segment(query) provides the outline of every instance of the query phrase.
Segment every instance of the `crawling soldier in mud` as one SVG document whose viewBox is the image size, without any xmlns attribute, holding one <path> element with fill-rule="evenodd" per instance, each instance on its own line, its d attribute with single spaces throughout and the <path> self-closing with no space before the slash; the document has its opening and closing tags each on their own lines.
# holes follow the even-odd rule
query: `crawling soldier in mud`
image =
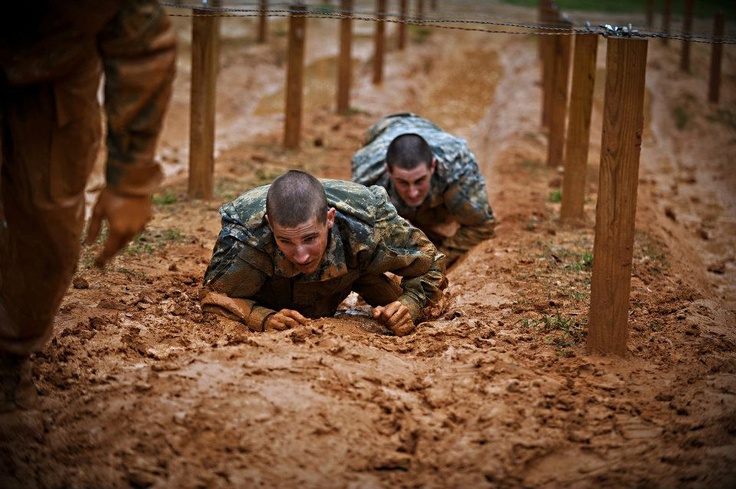
<svg viewBox="0 0 736 489">
<path fill-rule="evenodd" d="M 163 175 L 153 156 L 171 92 L 176 63 L 176 36 L 164 11 L 156 0 L 70 0 L 53 2 L 16 2 L 0 16 L 0 325 L 0 413 L 34 409 L 38 395 L 32 380 L 30 354 L 43 346 L 52 333 L 54 317 L 70 283 L 78 260 L 85 214 L 85 187 L 100 146 L 102 130 L 98 88 L 104 71 L 107 147 L 106 186 L 100 193 L 92 212 L 87 238 L 89 244 L 99 236 L 103 220 L 108 224 L 107 238 L 95 264 L 102 266 L 144 228 L 152 214 L 151 197 Z"/>
<path fill-rule="evenodd" d="M 399 214 L 424 232 L 447 258 L 448 267 L 475 245 L 494 236 L 495 220 L 486 192 L 485 181 L 465 141 L 444 131 L 428 120 L 411 113 L 402 113 L 386 116 L 369 129 L 365 145 L 352 157 L 352 180 L 365 185 L 379 185 L 385 188 Z"/>
<path fill-rule="evenodd" d="M 309 319 L 334 315 L 341 302 L 354 290 L 372 307 L 372 315 L 400 337 L 414 331 L 416 321 L 436 312 L 447 283 L 444 273 L 445 259 L 423 233 L 398 215 L 381 187 L 367 187 L 347 181 L 320 180 L 305 172 L 291 170 L 276 178 L 271 184 L 253 189 L 221 207 L 222 227 L 204 278 L 201 301 L 203 311 L 222 314 L 241 321 L 254 331 L 282 330 L 307 323 Z"/>
</svg>

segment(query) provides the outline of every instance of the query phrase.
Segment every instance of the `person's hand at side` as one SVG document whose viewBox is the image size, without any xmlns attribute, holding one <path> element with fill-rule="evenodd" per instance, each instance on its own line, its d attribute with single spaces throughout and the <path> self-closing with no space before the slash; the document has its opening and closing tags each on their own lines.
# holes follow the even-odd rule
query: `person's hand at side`
<svg viewBox="0 0 736 489">
<path fill-rule="evenodd" d="M 84 242 L 85 245 L 92 244 L 100 234 L 103 220 L 108 220 L 108 236 L 101 251 L 95 259 L 95 265 L 102 267 L 118 252 L 124 248 L 138 233 L 142 232 L 152 216 L 152 205 L 150 196 L 139 196 L 123 195 L 110 188 L 105 188 L 101 192 L 93 208 L 92 214 L 87 231 L 87 236 Z"/>
<path fill-rule="evenodd" d="M 407 306 L 399 301 L 395 301 L 384 306 L 378 306 L 373 308 L 372 313 L 373 318 L 380 321 L 387 326 L 398 336 L 404 336 L 412 332 L 415 328 L 413 320 Z"/>
<path fill-rule="evenodd" d="M 305 325 L 309 320 L 297 311 L 288 309 L 283 309 L 268 317 L 263 331 L 272 330 L 280 331 L 298 326 L 299 325 Z"/>
</svg>

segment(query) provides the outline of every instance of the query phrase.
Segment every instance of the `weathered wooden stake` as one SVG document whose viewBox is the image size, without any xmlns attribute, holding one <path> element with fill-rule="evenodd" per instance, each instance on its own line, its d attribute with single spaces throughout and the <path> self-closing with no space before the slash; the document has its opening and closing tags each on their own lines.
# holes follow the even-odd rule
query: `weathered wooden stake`
<svg viewBox="0 0 736 489">
<path fill-rule="evenodd" d="M 384 34 L 385 30 L 385 20 L 386 0 L 376 0 L 376 8 L 377 12 L 376 19 L 377 17 L 374 44 L 373 84 L 378 84 L 382 83 L 383 79 L 384 55 L 385 49 L 385 38 Z"/>
<path fill-rule="evenodd" d="M 300 142 L 303 98 L 303 86 L 304 64 L 306 29 L 306 8 L 304 4 L 299 3 L 291 5 L 290 10 L 288 49 L 286 104 L 286 111 L 284 141 L 285 148 L 294 149 L 298 147 Z"/>
<path fill-rule="evenodd" d="M 590 135 L 590 127 L 595 83 L 598 34 L 575 34 L 573 72 L 570 99 L 568 128 L 567 132 L 560 218 L 562 222 L 581 223 L 584 219 L 584 203 L 587 165 Z"/>
<path fill-rule="evenodd" d="M 554 75 L 550 117 L 549 122 L 549 129 L 547 166 L 559 166 L 563 164 L 566 124 L 566 119 L 572 42 L 572 36 L 560 34 L 553 36 Z"/>
<path fill-rule="evenodd" d="M 655 0 L 647 0 L 646 11 L 646 24 L 649 29 L 653 26 L 654 8 Z"/>
<path fill-rule="evenodd" d="M 259 21 L 258 36 L 257 41 L 260 43 L 265 43 L 267 40 L 267 16 L 268 0 L 259 0 L 259 7 L 260 10 L 259 15 Z"/>
<path fill-rule="evenodd" d="M 664 35 L 662 38 L 662 43 L 666 45 L 668 44 L 668 37 L 670 33 L 670 28 L 672 8 L 672 0 L 664 0 L 663 12 L 662 23 L 662 31 Z"/>
<path fill-rule="evenodd" d="M 714 19 L 713 41 L 711 57 L 709 84 L 708 99 L 710 103 L 717 103 L 719 100 L 721 77 L 721 63 L 723 50 L 724 22 L 724 17 L 722 13 L 718 13 Z"/>
<path fill-rule="evenodd" d="M 337 114 L 344 114 L 349 111 L 350 103 L 350 90 L 352 82 L 352 20 L 350 17 L 352 14 L 353 0 L 341 0 L 340 8 L 344 16 L 340 21 L 340 47 L 338 73 L 337 94 Z"/>
<path fill-rule="evenodd" d="M 213 191 L 216 83 L 218 67 L 218 18 L 211 11 L 195 8 L 192 23 L 192 36 L 190 106 L 190 136 L 188 194 L 190 198 L 212 199 Z"/>
<path fill-rule="evenodd" d="M 549 128 L 552 100 L 555 63 L 554 52 L 554 36 L 549 35 L 547 30 L 541 29 L 542 34 L 539 39 L 539 55 L 541 59 L 541 68 L 542 103 L 541 124 L 543 128 Z M 542 27 L 554 26 L 559 19 L 559 14 L 554 8 L 551 0 L 540 0 L 539 5 L 539 22 Z"/>
<path fill-rule="evenodd" d="M 416 7 L 416 19 L 421 22 L 424 18 L 424 4 L 423 0 L 417 0 Z"/>
<path fill-rule="evenodd" d="M 647 46 L 647 40 L 616 37 L 607 40 L 607 68 L 604 99 L 602 140 L 591 287 L 591 298 L 587 344 L 588 351 L 626 356 L 627 351 L 629 297 L 634 243 L 639 161 L 642 140 Z"/>
<path fill-rule="evenodd" d="M 398 25 L 398 49 L 402 50 L 406 47 L 407 33 L 408 28 L 406 23 L 407 17 L 407 4 L 408 0 L 400 0 L 400 21 Z"/>
<path fill-rule="evenodd" d="M 683 71 L 688 72 L 690 68 L 690 37 L 692 29 L 693 7 L 693 0 L 685 0 L 683 27 L 683 35 L 685 39 L 682 44 L 681 58 L 680 63 L 680 69 Z"/>
</svg>

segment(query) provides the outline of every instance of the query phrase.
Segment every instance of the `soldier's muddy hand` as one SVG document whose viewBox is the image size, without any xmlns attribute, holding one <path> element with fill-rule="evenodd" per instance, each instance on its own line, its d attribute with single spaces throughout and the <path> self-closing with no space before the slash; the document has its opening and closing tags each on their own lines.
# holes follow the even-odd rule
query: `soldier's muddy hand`
<svg viewBox="0 0 736 489">
<path fill-rule="evenodd" d="M 404 304 L 399 301 L 395 301 L 384 306 L 378 306 L 373 308 L 372 313 L 373 318 L 380 321 L 387 326 L 398 336 L 404 336 L 412 332 L 415 328 L 414 323 L 408 308 Z"/>
<path fill-rule="evenodd" d="M 302 315 L 297 310 L 283 309 L 272 315 L 266 320 L 264 331 L 269 330 L 275 330 L 279 331 L 295 327 L 299 325 L 304 325 L 310 320 Z"/>
<path fill-rule="evenodd" d="M 108 221 L 108 236 L 101 251 L 95 259 L 95 265 L 102 268 L 115 254 L 121 250 L 138 234 L 143 231 L 152 216 L 152 205 L 150 196 L 135 196 L 121 194 L 110 188 L 104 188 L 100 194 L 93 208 L 92 215 L 88 226 L 86 238 L 84 244 L 88 245 L 93 243 L 99 236 L 104 219 Z"/>
</svg>

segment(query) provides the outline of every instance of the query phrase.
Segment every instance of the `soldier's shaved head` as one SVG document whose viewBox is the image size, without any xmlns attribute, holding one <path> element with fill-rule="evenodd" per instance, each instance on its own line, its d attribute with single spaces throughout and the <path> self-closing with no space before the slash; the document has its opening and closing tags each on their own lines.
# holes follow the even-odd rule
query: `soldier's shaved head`
<svg viewBox="0 0 736 489">
<path fill-rule="evenodd" d="M 387 149 L 386 163 L 392 171 L 395 166 L 400 168 L 411 169 L 415 168 L 421 164 L 430 166 L 434 157 L 430 146 L 424 138 L 417 134 L 411 133 L 407 133 L 399 136 L 392 140 Z"/>
<path fill-rule="evenodd" d="M 266 201 L 266 211 L 269 221 L 280 226 L 292 228 L 309 221 L 316 216 L 319 223 L 323 225 L 327 218 L 328 205 L 323 184 L 318 179 L 308 173 L 296 170 L 291 170 L 276 178 L 272 183 L 268 191 Z"/>
</svg>

